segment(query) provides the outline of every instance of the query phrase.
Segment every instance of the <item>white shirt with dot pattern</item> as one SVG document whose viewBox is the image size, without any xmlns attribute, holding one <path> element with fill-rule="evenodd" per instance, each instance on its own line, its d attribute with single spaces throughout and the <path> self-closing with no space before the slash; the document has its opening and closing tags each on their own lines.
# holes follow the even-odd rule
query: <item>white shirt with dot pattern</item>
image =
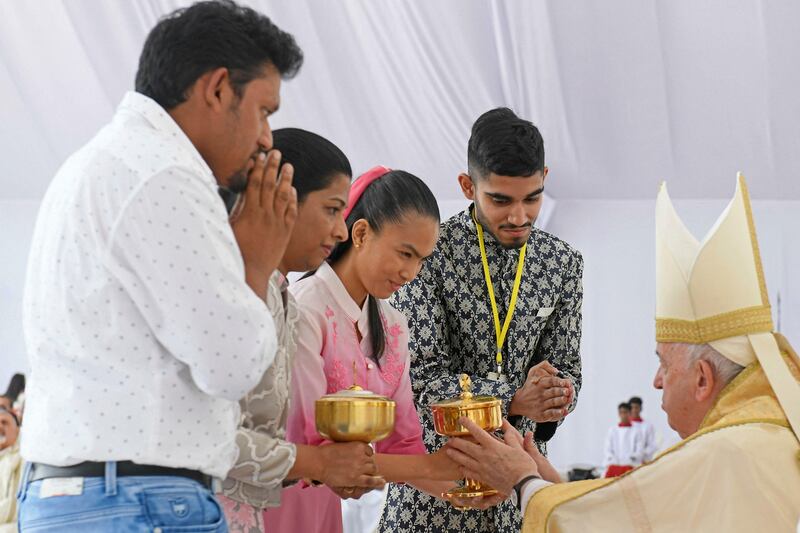
<svg viewBox="0 0 800 533">
<path fill-rule="evenodd" d="M 30 251 L 23 310 L 24 329 L 30 364 L 25 423 L 22 433 L 22 456 L 28 461 L 64 466 L 86 461 L 130 460 L 136 463 L 195 469 L 223 479 L 237 456 L 235 436 L 240 414 L 238 401 L 257 383 L 274 358 L 278 346 L 274 323 L 264 302 L 245 284 L 244 265 L 212 172 L 184 132 L 156 102 L 141 94 L 128 92 L 110 123 L 64 163 L 48 188 L 40 208 Z"/>
</svg>

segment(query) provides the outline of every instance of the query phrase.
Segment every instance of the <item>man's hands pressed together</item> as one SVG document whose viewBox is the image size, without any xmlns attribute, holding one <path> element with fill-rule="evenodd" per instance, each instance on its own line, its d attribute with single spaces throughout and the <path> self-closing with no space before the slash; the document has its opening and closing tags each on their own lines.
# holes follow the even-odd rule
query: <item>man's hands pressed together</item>
<svg viewBox="0 0 800 533">
<path fill-rule="evenodd" d="M 297 214 L 297 194 L 292 184 L 294 168 L 288 163 L 283 166 L 278 174 L 282 154 L 274 150 L 267 153 L 260 152 L 249 172 L 247 188 L 244 193 L 244 204 L 231 221 L 233 231 L 244 261 L 246 282 L 260 298 L 265 299 L 270 276 L 278 266 L 291 236 Z"/>
</svg>

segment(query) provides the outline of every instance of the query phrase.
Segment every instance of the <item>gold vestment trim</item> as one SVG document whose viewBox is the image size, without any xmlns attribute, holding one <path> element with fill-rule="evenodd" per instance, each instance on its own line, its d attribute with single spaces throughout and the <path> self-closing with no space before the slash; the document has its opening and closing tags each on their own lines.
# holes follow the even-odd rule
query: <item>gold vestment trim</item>
<svg viewBox="0 0 800 533">
<path fill-rule="evenodd" d="M 693 321 L 668 318 L 656 318 L 656 342 L 682 342 L 694 344 L 703 344 L 713 341 L 747 334 L 773 331 L 773 326 L 770 305 L 762 305 L 732 311 Z"/>
<path fill-rule="evenodd" d="M 769 306 L 769 302 L 768 295 L 758 241 L 753 217 L 748 188 L 743 176 L 740 172 L 737 177 L 742 189 L 744 204 L 754 259 L 761 295 L 762 305 Z"/>
</svg>

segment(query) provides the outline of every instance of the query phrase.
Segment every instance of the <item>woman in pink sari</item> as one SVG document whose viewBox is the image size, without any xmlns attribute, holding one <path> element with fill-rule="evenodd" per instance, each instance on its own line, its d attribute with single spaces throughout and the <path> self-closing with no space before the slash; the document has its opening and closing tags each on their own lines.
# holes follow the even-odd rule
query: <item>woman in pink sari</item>
<svg viewBox="0 0 800 533">
<path fill-rule="evenodd" d="M 354 383 L 377 394 L 392 398 L 397 404 L 395 430 L 389 437 L 375 444 L 378 473 L 390 482 L 407 482 L 435 494 L 461 476 L 458 467 L 441 451 L 428 455 L 422 440 L 422 429 L 413 401 L 409 372 L 408 329 L 405 317 L 385 300 L 404 284 L 415 278 L 425 258 L 432 253 L 438 236 L 439 210 L 433 194 L 420 179 L 406 172 L 376 167 L 360 177 L 352 186 L 345 215 L 349 238 L 336 246 L 328 260 L 312 275 L 291 287 L 299 309 L 297 350 L 292 373 L 291 402 L 286 436 L 295 443 L 326 445 L 314 426 L 314 402 L 322 396 L 348 387 Z M 342 531 L 340 498 L 358 498 L 365 492 L 353 487 L 310 486 L 303 484 L 283 491 L 281 507 L 265 511 L 265 531 L 287 533 L 291 531 L 338 533 Z"/>
</svg>

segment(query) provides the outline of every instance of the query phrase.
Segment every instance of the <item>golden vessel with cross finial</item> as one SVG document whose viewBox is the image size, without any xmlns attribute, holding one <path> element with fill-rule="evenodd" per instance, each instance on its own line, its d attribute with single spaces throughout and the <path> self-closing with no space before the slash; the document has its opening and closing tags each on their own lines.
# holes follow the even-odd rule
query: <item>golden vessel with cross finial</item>
<svg viewBox="0 0 800 533">
<path fill-rule="evenodd" d="M 490 432 L 497 430 L 502 426 L 502 419 L 501 400 L 493 396 L 474 395 L 471 391 L 472 385 L 471 380 L 467 374 L 461 374 L 459 381 L 462 391 L 459 396 L 432 404 L 431 407 L 435 430 L 438 434 L 449 437 L 461 437 L 470 436 L 469 431 L 458 421 L 464 416 L 483 429 Z M 464 479 L 464 486 L 452 488 L 441 496 L 445 498 L 469 498 L 489 496 L 497 493 L 496 490 L 471 479 Z"/>
</svg>

